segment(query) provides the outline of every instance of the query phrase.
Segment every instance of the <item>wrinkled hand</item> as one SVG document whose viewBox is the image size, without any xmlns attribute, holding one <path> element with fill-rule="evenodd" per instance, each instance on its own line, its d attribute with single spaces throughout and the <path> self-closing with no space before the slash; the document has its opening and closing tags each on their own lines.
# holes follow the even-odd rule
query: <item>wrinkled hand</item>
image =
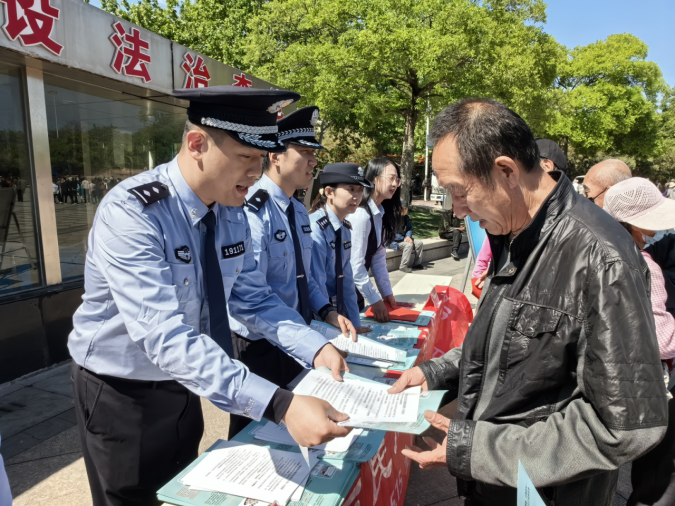
<svg viewBox="0 0 675 506">
<path fill-rule="evenodd" d="M 324 346 L 315 356 L 313 364 L 315 368 L 324 367 L 331 369 L 333 378 L 337 381 L 342 381 L 341 371 L 349 372 L 349 368 L 345 360 L 345 357 L 330 343 Z"/>
<path fill-rule="evenodd" d="M 428 385 L 425 377 L 420 367 L 414 367 L 405 371 L 404 371 L 400 378 L 388 389 L 388 393 L 392 394 L 399 393 L 410 387 L 421 386 L 424 391 L 428 390 Z"/>
<path fill-rule="evenodd" d="M 402 450 L 402 454 L 418 463 L 421 469 L 431 469 L 446 466 L 447 435 L 441 445 L 431 438 L 425 437 L 424 440 L 432 450 L 424 451 L 414 445 L 409 448 Z M 433 426 L 447 434 L 449 427 L 450 419 L 447 418 L 433 411 L 426 410 L 424 416 Z"/>
<path fill-rule="evenodd" d="M 348 420 L 349 416 L 334 409 L 328 402 L 314 397 L 299 395 L 295 395 L 285 415 L 282 419 L 293 439 L 301 446 L 310 447 L 322 444 L 338 437 L 345 437 L 352 429 L 338 426 L 336 422 Z"/>
<path fill-rule="evenodd" d="M 406 236 L 404 240 L 405 242 L 410 243 L 414 243 L 413 239 L 410 237 Z"/>
<path fill-rule="evenodd" d="M 355 343 L 357 340 L 357 332 L 350 320 L 341 315 L 338 314 L 337 311 L 331 311 L 326 315 L 325 320 L 328 323 L 340 329 L 343 334 L 347 337 L 352 339 Z"/>
<path fill-rule="evenodd" d="M 361 326 L 356 329 L 357 334 L 364 334 L 368 333 L 372 331 L 372 328 L 368 326 Z"/>
<path fill-rule="evenodd" d="M 387 309 L 385 306 L 384 302 L 381 300 L 375 303 L 371 306 L 373 311 L 374 317 L 377 321 L 381 323 L 385 323 L 389 321 L 389 314 Z"/>
<path fill-rule="evenodd" d="M 487 269 L 477 278 L 478 280 L 475 285 L 477 289 L 482 289 L 484 285 L 488 272 L 489 269 Z"/>
</svg>

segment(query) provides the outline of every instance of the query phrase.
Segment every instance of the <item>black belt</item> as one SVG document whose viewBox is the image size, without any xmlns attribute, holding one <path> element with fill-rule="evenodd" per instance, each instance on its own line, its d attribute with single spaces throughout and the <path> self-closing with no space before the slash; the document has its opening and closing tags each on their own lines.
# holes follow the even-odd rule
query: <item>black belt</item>
<svg viewBox="0 0 675 506">
<path fill-rule="evenodd" d="M 79 369 L 111 386 L 119 385 L 126 388 L 149 389 L 155 390 L 157 389 L 173 391 L 183 391 L 187 388 L 174 380 L 168 380 L 154 381 L 130 379 L 98 374 L 83 367 L 78 365 Z"/>
</svg>

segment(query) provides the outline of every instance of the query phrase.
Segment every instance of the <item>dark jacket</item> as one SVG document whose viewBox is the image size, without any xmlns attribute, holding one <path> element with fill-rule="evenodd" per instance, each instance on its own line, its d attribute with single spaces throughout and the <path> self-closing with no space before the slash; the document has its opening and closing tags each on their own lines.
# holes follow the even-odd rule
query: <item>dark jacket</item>
<svg viewBox="0 0 675 506">
<path fill-rule="evenodd" d="M 667 294 L 666 310 L 675 317 L 675 234 L 668 234 L 659 241 L 652 245 L 645 248 L 645 251 L 651 255 L 653 259 L 662 269 L 665 281 L 665 286 Z"/>
<path fill-rule="evenodd" d="M 575 192 L 567 178 L 552 172 L 559 181 L 528 227 L 509 243 L 509 236 L 488 236 L 494 257 L 491 278 L 462 347 L 421 365 L 431 389 L 448 389 L 458 396 L 457 416 L 449 426 L 446 460 L 451 474 L 457 477 L 459 491 L 481 505 L 515 505 L 519 460 L 550 505 L 603 506 L 612 504 L 619 467 L 646 452 L 662 438 L 667 424 L 667 401 L 649 295 L 650 285 L 649 269 L 630 236 L 609 214 Z"/>
</svg>

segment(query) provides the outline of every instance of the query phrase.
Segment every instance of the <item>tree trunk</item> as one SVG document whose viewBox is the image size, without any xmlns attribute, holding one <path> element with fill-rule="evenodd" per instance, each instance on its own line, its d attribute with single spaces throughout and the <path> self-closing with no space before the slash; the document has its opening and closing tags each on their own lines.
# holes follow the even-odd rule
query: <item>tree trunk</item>
<svg viewBox="0 0 675 506">
<path fill-rule="evenodd" d="M 562 138 L 561 136 L 561 140 L 560 144 L 566 158 L 567 160 L 568 154 L 569 143 L 569 139 L 567 136 L 563 136 Z"/>
<path fill-rule="evenodd" d="M 401 201 L 411 201 L 411 194 L 410 190 L 411 186 L 412 173 L 414 166 L 415 141 L 414 139 L 415 131 L 418 115 L 416 108 L 416 100 L 414 96 L 404 114 L 405 126 L 404 125 L 403 147 L 401 161 L 401 177 L 402 181 L 401 188 Z"/>
</svg>

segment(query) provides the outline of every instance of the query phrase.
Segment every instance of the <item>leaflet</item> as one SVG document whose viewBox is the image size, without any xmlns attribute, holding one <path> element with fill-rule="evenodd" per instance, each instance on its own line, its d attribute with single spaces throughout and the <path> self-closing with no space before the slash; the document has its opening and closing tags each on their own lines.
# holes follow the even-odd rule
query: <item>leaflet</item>
<svg viewBox="0 0 675 506">
<path fill-rule="evenodd" d="M 371 325 L 371 332 L 361 335 L 363 336 L 389 346 L 393 346 L 402 349 L 412 349 L 417 343 L 421 334 L 420 330 L 415 328 L 411 329 L 402 326 L 391 328 L 383 328 L 383 324 Z"/>
<path fill-rule="evenodd" d="M 254 434 L 257 439 L 294 446 L 298 446 L 283 422 L 277 425 L 271 421 L 267 421 L 267 423 L 261 427 Z M 323 444 L 311 448 L 338 453 L 347 452 L 356 439 L 364 432 L 360 429 L 355 429 L 344 437 L 338 438 Z"/>
<path fill-rule="evenodd" d="M 394 319 L 390 319 L 390 322 L 394 323 L 398 323 L 416 326 L 418 327 L 422 326 L 423 327 L 428 326 L 435 315 L 435 311 L 421 311 L 420 314 L 414 322 L 401 321 Z M 363 316 L 362 315 L 361 320 L 362 324 L 370 326 L 372 322 L 372 324 L 378 323 L 374 319 Z"/>
<path fill-rule="evenodd" d="M 365 358 L 392 363 L 404 363 L 406 356 L 404 351 L 378 342 L 367 338 L 361 337 L 355 342 L 341 334 L 340 330 L 328 324 L 322 322 L 312 321 L 310 328 L 323 334 L 337 348 L 350 354 L 347 358 L 348 363 L 351 357 Z"/>
<path fill-rule="evenodd" d="M 311 470 L 318 460 L 317 456 L 310 456 L 310 465 L 308 466 L 301 454 L 284 451 L 267 449 L 257 446 L 228 441 L 223 443 L 182 478 L 182 482 L 192 488 L 200 490 L 225 493 L 271 503 L 276 502 L 281 505 L 285 505 L 299 486 L 303 486 Z"/>
<path fill-rule="evenodd" d="M 387 394 L 388 386 L 349 375 L 345 375 L 343 383 L 333 379 L 330 373 L 322 370 L 311 370 L 293 390 L 295 394 L 312 396 L 328 401 L 336 410 L 348 414 L 350 419 L 340 425 L 357 427 L 362 422 L 415 422 L 417 418 L 419 399 L 421 391 L 420 387 L 414 387 L 397 394 Z"/>
</svg>

